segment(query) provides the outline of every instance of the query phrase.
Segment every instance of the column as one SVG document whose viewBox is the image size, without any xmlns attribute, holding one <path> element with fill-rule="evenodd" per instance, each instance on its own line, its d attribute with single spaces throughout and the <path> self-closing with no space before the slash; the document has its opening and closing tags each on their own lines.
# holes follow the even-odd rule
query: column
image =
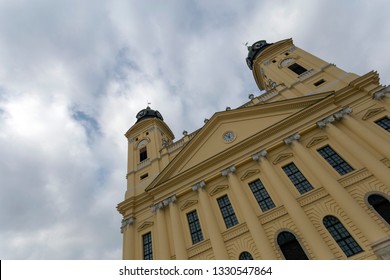
<svg viewBox="0 0 390 280">
<path fill-rule="evenodd" d="M 352 112 L 352 108 L 346 107 L 330 116 L 316 123 L 319 128 L 327 128 L 332 123 L 336 121 L 341 121 L 341 124 L 345 126 L 353 132 L 357 136 L 362 139 L 375 150 L 382 154 L 390 159 L 390 155 L 389 142 L 380 137 L 374 132 L 367 128 L 356 120 L 350 115 Z M 352 138 L 347 135 L 341 130 L 336 127 L 335 128 L 331 127 L 334 131 L 336 129 L 335 133 L 338 134 L 336 137 L 341 139 L 339 141 L 349 140 L 343 144 L 348 143 L 349 147 L 349 141 L 353 140 L 354 144 L 359 147 L 359 153 L 361 149 L 359 145 Z M 342 139 L 338 136 L 344 137 Z"/>
<path fill-rule="evenodd" d="M 347 115 L 345 115 L 342 119 L 341 123 L 347 127 L 349 129 L 357 136 L 363 140 L 368 144 L 374 149 L 389 159 L 390 159 L 390 153 L 389 142 L 384 139 L 383 138 L 378 136 L 376 133 L 372 132 L 366 127 L 360 123 L 351 116 Z"/>
<path fill-rule="evenodd" d="M 252 207 L 252 203 L 245 194 L 245 193 L 242 189 L 243 187 L 239 179 L 235 173 L 236 169 L 234 166 L 232 166 L 222 171 L 222 175 L 227 177 L 230 185 L 232 189 L 234 195 L 239 202 L 239 206 L 241 209 L 241 213 L 244 214 L 247 226 L 255 243 L 258 250 L 262 256 L 263 259 L 276 259 L 276 255 L 270 241 L 267 236 L 264 230 L 259 221 L 255 211 Z"/>
<path fill-rule="evenodd" d="M 284 187 L 285 184 L 276 172 L 271 164 L 266 157 L 268 153 L 264 150 L 252 156 L 252 158 L 257 161 L 258 159 L 262 171 L 267 180 L 274 186 L 273 190 L 277 193 L 278 197 L 282 202 L 285 208 L 304 238 L 316 258 L 326 260 L 335 258 L 331 251 L 307 216 L 300 205 L 288 189 Z"/>
<path fill-rule="evenodd" d="M 229 259 L 229 258 L 222 235 L 218 226 L 218 223 L 213 210 L 207 193 L 205 189 L 206 183 L 202 181 L 192 186 L 192 190 L 198 192 L 200 204 L 201 205 L 200 209 L 202 212 L 202 218 L 204 218 L 206 223 L 209 235 L 210 240 L 214 253 L 215 258 L 218 260 L 225 260 Z"/>
<path fill-rule="evenodd" d="M 169 205 L 169 209 L 171 220 L 172 228 L 173 240 L 175 251 L 177 261 L 178 260 L 184 260 L 188 259 L 187 251 L 184 238 L 184 234 L 182 225 L 180 217 L 180 212 L 178 206 L 175 201 L 172 201 Z"/>
<path fill-rule="evenodd" d="M 321 165 L 315 157 L 301 144 L 297 141 L 300 137 L 299 134 L 295 134 L 294 140 L 290 141 L 285 140 L 286 144 L 290 144 L 290 146 L 293 151 L 295 156 L 305 163 L 305 165 L 317 178 L 330 195 L 347 214 L 353 222 L 362 232 L 368 239 L 372 243 L 388 238 L 387 234 L 382 230 L 360 206 L 340 184 L 334 177 L 334 176 L 324 168 Z"/>
<path fill-rule="evenodd" d="M 328 123 L 325 128 L 328 135 L 342 147 L 350 152 L 353 156 L 357 158 L 361 164 L 365 166 L 378 180 L 382 181 L 385 185 L 390 186 L 390 178 L 389 169 L 381 162 L 370 153 L 366 149 L 360 145 L 353 139 L 347 135 L 341 130 L 331 123 Z"/>
<path fill-rule="evenodd" d="M 134 227 L 135 219 L 132 217 L 130 217 L 126 219 L 122 219 L 121 232 L 123 235 L 123 245 L 122 256 L 123 260 L 134 260 L 135 258 L 134 239 L 135 235 L 134 231 L 135 231 Z"/>
<path fill-rule="evenodd" d="M 171 258 L 170 254 L 169 241 L 166 224 L 164 209 L 166 203 L 160 202 L 156 204 L 151 207 L 152 212 L 156 213 L 157 227 L 157 232 L 154 233 L 154 236 L 157 236 L 158 244 L 158 259 L 163 260 L 168 260 Z"/>
</svg>

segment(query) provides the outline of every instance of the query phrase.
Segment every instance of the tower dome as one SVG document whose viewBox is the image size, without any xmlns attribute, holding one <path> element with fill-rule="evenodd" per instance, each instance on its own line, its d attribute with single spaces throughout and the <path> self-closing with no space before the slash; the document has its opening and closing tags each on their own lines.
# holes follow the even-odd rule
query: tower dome
<svg viewBox="0 0 390 280">
<path fill-rule="evenodd" d="M 140 122 L 141 120 L 151 118 L 157 118 L 163 121 L 163 118 L 159 111 L 151 109 L 148 105 L 146 109 L 143 109 L 137 113 L 136 117 L 137 119 L 136 123 Z"/>
<path fill-rule="evenodd" d="M 247 64 L 251 71 L 253 67 L 253 62 L 259 53 L 267 47 L 271 45 L 264 40 L 262 40 L 255 42 L 252 46 L 248 46 L 248 56 L 246 59 Z"/>
</svg>

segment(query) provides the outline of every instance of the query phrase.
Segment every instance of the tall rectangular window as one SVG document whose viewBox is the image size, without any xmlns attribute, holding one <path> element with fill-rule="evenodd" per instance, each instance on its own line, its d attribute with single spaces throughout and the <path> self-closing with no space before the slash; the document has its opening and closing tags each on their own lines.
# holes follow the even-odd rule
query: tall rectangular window
<svg viewBox="0 0 390 280">
<path fill-rule="evenodd" d="M 307 69 L 300 65 L 296 63 L 295 63 L 291 64 L 291 65 L 287 67 L 294 72 L 298 75 L 299 75 L 307 71 Z"/>
<path fill-rule="evenodd" d="M 227 195 L 225 195 L 217 199 L 218 204 L 223 218 L 225 223 L 227 229 L 228 228 L 232 227 L 237 224 L 238 224 L 238 221 L 233 208 Z"/>
<path fill-rule="evenodd" d="M 296 166 L 294 163 L 291 163 L 287 165 L 283 167 L 282 167 L 284 171 L 294 185 L 296 187 L 300 194 L 303 194 L 313 189 L 312 185 L 308 182 L 308 181 Z"/>
<path fill-rule="evenodd" d="M 341 175 L 347 174 L 348 173 L 354 170 L 351 166 L 328 145 L 318 150 L 317 150 L 322 157 Z"/>
<path fill-rule="evenodd" d="M 194 244 L 195 244 L 203 240 L 203 236 L 200 224 L 196 210 L 193 211 L 187 214 L 187 218 L 189 226 L 192 242 Z"/>
<path fill-rule="evenodd" d="M 153 260 L 152 242 L 152 236 L 150 231 L 149 233 L 147 233 L 142 236 L 143 244 L 143 259 L 146 260 Z"/>
<path fill-rule="evenodd" d="M 141 162 L 147 159 L 148 155 L 147 157 L 147 149 L 148 148 L 144 147 L 140 149 L 139 152 L 140 158 L 140 162 Z"/>
<path fill-rule="evenodd" d="M 378 125 L 389 132 L 390 132 L 390 121 L 389 117 L 385 116 L 387 117 L 382 118 L 375 122 Z"/>
<path fill-rule="evenodd" d="M 267 191 L 262 183 L 258 178 L 256 181 L 249 183 L 249 186 L 259 205 L 262 211 L 264 212 L 275 207 L 275 205 L 272 200 Z"/>
</svg>

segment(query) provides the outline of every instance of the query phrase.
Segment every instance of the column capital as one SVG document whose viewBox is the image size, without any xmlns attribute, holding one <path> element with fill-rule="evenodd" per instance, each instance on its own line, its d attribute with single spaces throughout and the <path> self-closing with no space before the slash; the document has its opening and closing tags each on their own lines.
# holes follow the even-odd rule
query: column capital
<svg viewBox="0 0 390 280">
<path fill-rule="evenodd" d="M 120 228 L 122 234 L 128 225 L 133 225 L 135 222 L 135 218 L 133 217 L 129 217 L 125 219 L 122 219 L 121 223 L 121 227 Z"/>
<path fill-rule="evenodd" d="M 300 135 L 299 133 L 296 133 L 288 137 L 283 140 L 286 145 L 288 145 L 294 142 L 295 141 L 299 140 L 301 136 Z"/>
<path fill-rule="evenodd" d="M 346 107 L 341 110 L 333 114 L 318 122 L 317 121 L 317 125 L 319 128 L 323 128 L 327 126 L 326 125 L 333 122 L 337 120 L 341 120 L 345 115 L 347 115 L 351 114 L 353 110 L 352 109 L 351 107 Z"/>
<path fill-rule="evenodd" d="M 206 182 L 203 180 L 195 184 L 191 187 L 193 191 L 198 191 L 196 190 L 202 189 L 206 186 Z"/>
<path fill-rule="evenodd" d="M 151 206 L 151 211 L 154 213 L 161 209 L 162 209 L 167 206 L 171 203 L 175 202 L 177 199 L 176 195 L 171 196 Z"/>
<path fill-rule="evenodd" d="M 235 173 L 236 171 L 236 167 L 233 165 L 221 171 L 221 175 L 225 177 L 232 173 Z"/>
<path fill-rule="evenodd" d="M 255 161 L 257 161 L 261 159 L 261 158 L 265 158 L 268 154 L 269 153 L 265 150 L 261 150 L 261 151 L 253 155 L 252 154 L 252 159 Z"/>
<path fill-rule="evenodd" d="M 385 97 L 386 94 L 390 93 L 390 86 L 386 86 L 388 87 L 382 89 L 382 90 L 379 91 L 374 93 L 372 97 L 375 100 L 379 100 Z"/>
</svg>

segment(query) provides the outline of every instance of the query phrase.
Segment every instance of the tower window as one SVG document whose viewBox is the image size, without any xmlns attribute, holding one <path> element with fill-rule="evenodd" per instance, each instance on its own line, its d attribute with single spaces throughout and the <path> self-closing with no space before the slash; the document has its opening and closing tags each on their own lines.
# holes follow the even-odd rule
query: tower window
<svg viewBox="0 0 390 280">
<path fill-rule="evenodd" d="M 253 260 L 253 258 L 251 254 L 249 252 L 245 251 L 243 252 L 239 255 L 239 260 Z"/>
<path fill-rule="evenodd" d="M 307 71 L 307 69 L 300 65 L 296 63 L 293 64 L 287 67 L 294 72 L 298 75 L 299 75 Z"/>
<path fill-rule="evenodd" d="M 203 236 L 197 213 L 196 210 L 193 211 L 187 214 L 187 218 L 189 226 L 191 236 L 192 240 L 192 243 L 195 244 L 203 240 Z"/>
<path fill-rule="evenodd" d="M 324 147 L 318 150 L 317 150 L 324 159 L 341 175 L 347 174 L 348 173 L 354 170 L 344 159 L 340 156 L 328 145 Z"/>
<path fill-rule="evenodd" d="M 312 185 L 308 182 L 308 181 L 296 166 L 293 162 L 283 167 L 283 170 L 300 193 L 301 194 L 303 194 L 313 189 Z"/>
<path fill-rule="evenodd" d="M 323 79 L 320 80 L 314 83 L 314 86 L 318 87 L 319 86 L 325 82 L 325 80 Z"/>
<path fill-rule="evenodd" d="M 378 125 L 389 132 L 390 132 L 390 120 L 387 116 L 375 122 Z"/>
<path fill-rule="evenodd" d="M 383 219 L 390 225 L 390 204 L 389 200 L 382 196 L 377 194 L 373 194 L 368 197 L 368 202 Z"/>
<path fill-rule="evenodd" d="M 152 239 L 151 232 L 149 232 L 142 236 L 143 244 L 143 259 L 146 260 L 153 260 L 152 243 Z"/>
<path fill-rule="evenodd" d="M 296 238 L 292 233 L 285 231 L 284 231 L 279 234 L 277 238 L 277 242 L 286 260 L 308 260 L 308 258 L 297 239 Z"/>
<path fill-rule="evenodd" d="M 227 195 L 225 195 L 217 199 L 218 204 L 223 218 L 227 229 L 234 226 L 239 223 L 238 222 L 238 221 L 233 208 Z"/>
<path fill-rule="evenodd" d="M 148 173 L 146 173 L 140 176 L 140 180 L 142 180 L 148 177 Z"/>
<path fill-rule="evenodd" d="M 148 158 L 147 153 L 147 149 L 148 148 L 144 147 L 139 150 L 140 158 L 140 162 L 141 162 L 147 159 Z"/>
<path fill-rule="evenodd" d="M 343 225 L 336 217 L 332 216 L 327 216 L 323 218 L 323 223 L 326 228 L 329 232 L 333 238 L 346 255 L 348 257 L 349 257 L 363 251 L 361 247 L 359 246 L 355 240 L 349 233 L 345 227 Z"/>
<path fill-rule="evenodd" d="M 249 183 L 249 186 L 259 205 L 262 211 L 264 212 L 275 207 L 275 205 L 272 200 L 267 191 L 262 183 L 258 178 L 256 181 Z"/>
</svg>

